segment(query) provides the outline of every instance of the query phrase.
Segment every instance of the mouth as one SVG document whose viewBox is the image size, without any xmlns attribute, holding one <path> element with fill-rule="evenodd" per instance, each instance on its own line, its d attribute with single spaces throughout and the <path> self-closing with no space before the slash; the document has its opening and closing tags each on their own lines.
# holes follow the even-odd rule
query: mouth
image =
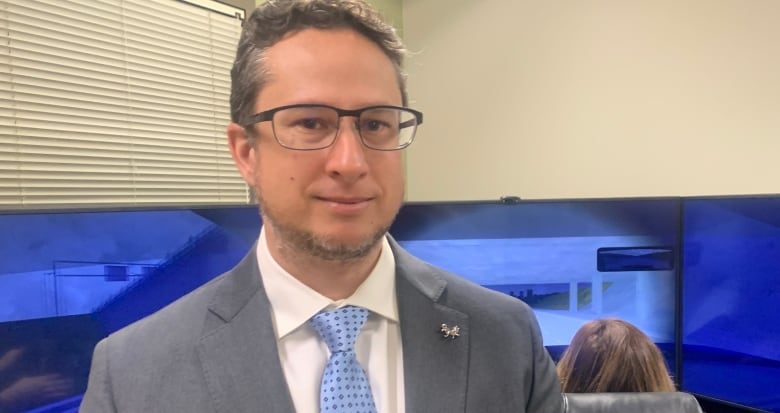
<svg viewBox="0 0 780 413">
<path fill-rule="evenodd" d="M 356 213 L 367 207 L 374 198 L 372 197 L 348 197 L 326 196 L 324 197 L 316 197 L 316 199 L 325 203 L 332 211 L 339 213 Z"/>
<path fill-rule="evenodd" d="M 374 198 L 368 197 L 315 197 L 318 199 L 325 202 L 350 205 L 351 204 L 358 204 L 368 202 Z"/>
</svg>

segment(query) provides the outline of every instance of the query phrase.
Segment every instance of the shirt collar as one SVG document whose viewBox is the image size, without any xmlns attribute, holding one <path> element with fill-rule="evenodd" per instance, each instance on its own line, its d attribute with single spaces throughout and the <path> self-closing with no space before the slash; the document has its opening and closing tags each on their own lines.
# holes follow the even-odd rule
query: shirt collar
<svg viewBox="0 0 780 413">
<path fill-rule="evenodd" d="M 343 300 L 333 301 L 305 285 L 282 268 L 271 256 L 266 239 L 266 232 L 263 226 L 257 245 L 257 258 L 263 284 L 269 299 L 277 340 L 281 339 L 305 323 L 318 312 L 327 308 L 336 308 L 346 305 L 360 306 L 393 322 L 398 322 L 398 313 L 395 289 L 395 259 L 386 237 L 382 239 L 382 249 L 376 265 L 366 279 L 351 296 Z"/>
</svg>

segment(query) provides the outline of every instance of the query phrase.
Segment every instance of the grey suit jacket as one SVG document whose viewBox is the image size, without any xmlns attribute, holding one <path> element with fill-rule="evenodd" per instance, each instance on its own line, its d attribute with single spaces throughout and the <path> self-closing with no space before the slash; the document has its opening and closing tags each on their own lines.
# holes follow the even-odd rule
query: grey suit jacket
<svg viewBox="0 0 780 413">
<path fill-rule="evenodd" d="M 80 411 L 85 413 L 130 412 L 186 412 L 191 413 L 294 412 L 278 354 L 268 300 L 261 281 L 255 253 L 253 249 L 236 267 L 157 312 L 105 338 L 95 348 L 88 386 Z M 391 239 L 391 243 L 396 259 L 397 295 L 403 347 L 406 407 L 407 413 L 460 412 L 530 412 L 557 413 L 562 411 L 562 400 L 554 365 L 542 342 L 538 324 L 530 308 L 518 299 L 483 288 L 412 257 Z M 442 323 L 460 326 L 460 338 L 444 338 L 439 330 Z"/>
</svg>

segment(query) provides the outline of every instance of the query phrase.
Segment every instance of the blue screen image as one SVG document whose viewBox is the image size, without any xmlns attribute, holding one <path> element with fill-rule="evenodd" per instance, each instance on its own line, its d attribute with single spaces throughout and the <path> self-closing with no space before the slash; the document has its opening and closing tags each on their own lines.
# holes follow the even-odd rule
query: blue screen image
<svg viewBox="0 0 780 413">
<path fill-rule="evenodd" d="M 97 341 L 114 331 L 159 309 L 235 265 L 255 241 L 260 225 L 260 218 L 255 206 L 192 209 L 3 213 L 0 217 L 0 372 L 0 412 L 75 412 L 86 389 L 92 350 Z"/>
<path fill-rule="evenodd" d="M 597 268 L 597 252 L 600 248 L 654 246 L 666 246 L 676 250 L 679 219 L 678 202 L 673 199 L 644 199 L 636 200 L 524 202 L 515 205 L 454 203 L 406 205 L 392 230 L 402 245 L 413 254 L 422 259 L 486 287 L 521 299 L 533 308 L 541 327 L 545 344 L 555 357 L 566 347 L 578 329 L 586 322 L 596 318 L 617 317 L 631 322 L 640 328 L 663 349 L 671 370 L 675 369 L 676 268 L 660 271 L 636 271 L 600 272 Z"/>
<path fill-rule="evenodd" d="M 683 352 L 683 383 L 685 390 L 712 397 L 772 411 L 780 411 L 780 198 L 773 197 L 726 199 L 690 199 L 684 201 L 683 282 L 682 334 Z"/>
<path fill-rule="evenodd" d="M 400 244 L 419 257 L 484 286 L 527 302 L 537 314 L 546 344 L 554 358 L 566 347 L 576 329 L 590 319 L 615 316 L 636 324 L 662 348 L 672 371 L 678 376 L 685 391 L 772 411 L 780 411 L 780 248 L 780 196 L 735 198 L 524 201 L 511 204 L 490 201 L 464 202 L 411 203 L 404 206 L 390 231 Z M 22 395 L 14 406 L 2 406 L 1 412 L 75 412 L 85 389 L 92 349 L 100 338 L 159 309 L 233 266 L 254 244 L 261 221 L 255 206 L 241 206 L 145 209 L 0 212 L 0 391 Z M 681 260 L 661 270 L 620 270 L 622 263 L 606 265 L 611 271 L 599 271 L 599 250 L 620 250 L 625 248 L 669 250 Z M 52 382 L 59 391 L 31 395 L 19 390 L 23 377 Z"/>
</svg>

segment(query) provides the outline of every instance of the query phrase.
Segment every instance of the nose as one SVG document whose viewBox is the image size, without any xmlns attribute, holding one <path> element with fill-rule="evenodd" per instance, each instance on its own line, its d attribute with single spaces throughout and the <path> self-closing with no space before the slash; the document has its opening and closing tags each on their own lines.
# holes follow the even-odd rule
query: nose
<svg viewBox="0 0 780 413">
<path fill-rule="evenodd" d="M 357 127 L 355 118 L 351 117 L 345 117 L 340 120 L 339 130 L 334 143 L 329 149 L 328 158 L 326 165 L 327 173 L 332 177 L 346 182 L 347 183 L 352 183 L 367 175 L 369 169 L 366 157 L 366 149 L 362 142 Z"/>
</svg>

